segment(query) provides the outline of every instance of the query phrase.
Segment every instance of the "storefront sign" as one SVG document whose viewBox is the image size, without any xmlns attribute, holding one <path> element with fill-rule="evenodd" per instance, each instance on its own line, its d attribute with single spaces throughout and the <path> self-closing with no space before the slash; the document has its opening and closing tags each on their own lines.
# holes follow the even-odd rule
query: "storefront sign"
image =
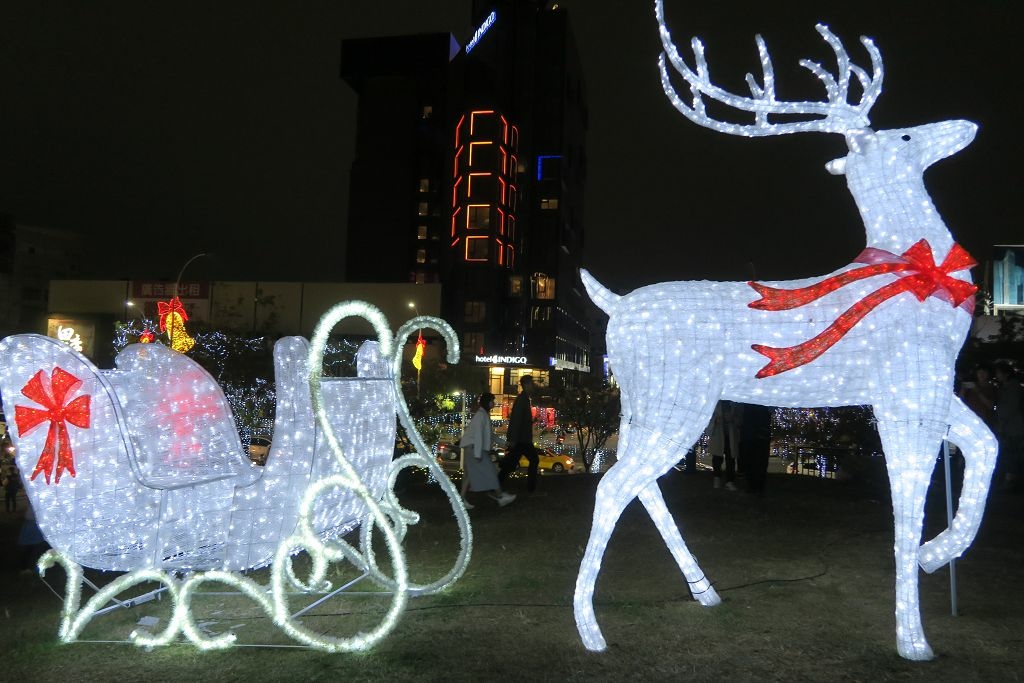
<svg viewBox="0 0 1024 683">
<path fill-rule="evenodd" d="M 47 336 L 57 339 L 70 346 L 77 351 L 89 357 L 93 352 L 95 333 L 95 325 L 91 322 L 79 319 L 61 318 L 49 318 L 47 325 Z"/>
<path fill-rule="evenodd" d="M 505 365 L 528 365 L 528 360 L 526 356 L 487 355 L 475 355 L 475 363 L 482 364 Z"/>
<path fill-rule="evenodd" d="M 133 298 L 144 299 L 167 299 L 176 295 L 181 298 L 202 299 L 209 299 L 209 283 L 205 281 L 180 281 L 177 293 L 175 291 L 175 283 L 160 281 L 144 281 L 133 281 Z"/>
</svg>

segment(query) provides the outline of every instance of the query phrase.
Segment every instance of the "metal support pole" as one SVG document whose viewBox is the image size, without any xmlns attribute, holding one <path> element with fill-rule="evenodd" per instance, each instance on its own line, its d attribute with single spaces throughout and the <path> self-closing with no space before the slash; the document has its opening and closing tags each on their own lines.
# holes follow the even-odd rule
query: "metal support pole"
<svg viewBox="0 0 1024 683">
<path fill-rule="evenodd" d="M 951 475 L 950 452 L 949 444 L 948 440 L 944 439 L 942 444 L 945 481 L 946 504 L 947 518 L 947 528 L 952 528 L 953 516 L 952 486 Z M 950 590 L 951 612 L 952 616 L 958 616 L 957 593 L 956 564 L 955 557 L 949 563 Z"/>
</svg>

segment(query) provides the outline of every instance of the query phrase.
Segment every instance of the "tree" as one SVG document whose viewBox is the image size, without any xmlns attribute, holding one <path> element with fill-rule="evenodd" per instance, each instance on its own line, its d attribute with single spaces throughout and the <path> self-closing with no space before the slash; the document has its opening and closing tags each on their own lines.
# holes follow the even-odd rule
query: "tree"
<svg viewBox="0 0 1024 683">
<path fill-rule="evenodd" d="M 557 388 L 552 395 L 560 424 L 574 432 L 585 469 L 589 473 L 592 467 L 596 451 L 604 447 L 608 440 L 617 430 L 621 411 L 619 391 L 616 387 L 605 386 L 599 379 L 587 377 L 579 386 Z"/>
</svg>

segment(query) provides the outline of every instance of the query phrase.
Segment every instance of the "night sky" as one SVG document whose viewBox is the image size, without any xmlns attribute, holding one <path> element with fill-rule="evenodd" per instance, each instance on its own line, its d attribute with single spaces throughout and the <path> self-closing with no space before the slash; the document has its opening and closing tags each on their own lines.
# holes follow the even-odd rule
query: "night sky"
<svg viewBox="0 0 1024 683">
<path fill-rule="evenodd" d="M 121 0 L 104 2 L 8 0 L 0 4 L 0 209 L 22 223 L 80 231 L 104 248 L 102 276 L 171 279 L 188 256 L 204 250 L 217 253 L 190 266 L 189 278 L 337 280 L 342 276 L 349 172 L 355 131 L 355 96 L 338 75 L 342 38 L 451 30 L 462 43 L 472 34 L 468 1 L 342 2 L 338 0 L 158 3 Z M 588 173 L 585 265 L 608 286 L 625 289 L 670 279 L 774 279 L 819 275 L 851 261 L 863 246 L 863 228 L 843 178 L 826 174 L 824 164 L 846 152 L 840 135 L 813 134 L 751 140 L 718 134 L 694 125 L 673 109 L 661 90 L 656 62 L 660 49 L 652 1 L 567 0 L 589 89 Z M 692 34 L 704 39 L 713 80 L 735 91 L 745 91 L 743 75 L 759 72 L 753 34 L 762 33 L 773 56 L 779 99 L 823 99 L 817 79 L 796 64 L 802 56 L 831 64 L 832 53 L 812 27 L 822 20 L 842 39 L 856 64 L 869 63 L 857 36 L 870 35 L 882 51 L 886 73 L 882 94 L 871 115 L 874 128 L 897 128 L 959 117 L 979 123 L 978 137 L 966 150 L 935 165 L 925 178 L 935 202 L 955 237 L 980 260 L 988 259 L 992 243 L 1024 243 L 1024 227 L 1012 209 L 1020 182 L 1022 105 L 1019 36 L 1008 2 L 887 2 L 885 11 L 836 2 L 710 3 L 665 0 L 669 25 L 684 57 Z"/>
</svg>

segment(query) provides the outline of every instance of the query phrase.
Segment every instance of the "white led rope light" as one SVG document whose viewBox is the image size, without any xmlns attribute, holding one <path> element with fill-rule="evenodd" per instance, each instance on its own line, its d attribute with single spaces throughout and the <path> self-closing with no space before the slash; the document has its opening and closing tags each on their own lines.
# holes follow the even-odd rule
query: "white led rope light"
<svg viewBox="0 0 1024 683">
<path fill-rule="evenodd" d="M 401 358 L 382 313 L 364 302 L 346 302 L 333 307 L 319 323 L 307 353 L 304 340 L 285 338 L 274 351 L 280 388 L 274 443 L 285 443 L 284 458 L 299 469 L 284 479 L 252 480 L 248 470 L 234 502 L 247 509 L 245 500 L 262 495 L 281 495 L 279 487 L 309 480 L 298 502 L 294 532 L 278 542 L 272 557 L 270 585 L 263 586 L 229 568 L 255 566 L 261 555 L 232 544 L 223 560 L 226 568 L 193 571 L 180 580 L 164 569 L 146 566 L 124 574 L 102 588 L 80 608 L 83 573 L 74 556 L 58 547 L 44 554 L 37 565 L 41 574 L 58 562 L 66 569 L 67 581 L 59 635 L 64 643 L 76 640 L 85 626 L 124 590 L 145 583 L 160 583 L 173 608 L 168 625 L 156 635 L 137 630 L 129 638 L 144 648 L 169 644 L 181 634 L 201 649 L 219 649 L 232 645 L 237 637 L 231 632 L 209 637 L 196 624 L 191 600 L 207 582 L 223 584 L 253 599 L 281 630 L 299 643 L 330 652 L 361 650 L 371 647 L 393 629 L 410 595 L 435 592 L 453 583 L 464 572 L 471 552 L 472 532 L 458 492 L 431 458 L 408 413 L 397 376 L 372 380 L 374 371 L 399 374 Z M 431 469 L 451 502 L 460 530 L 461 550 L 452 569 L 442 578 L 426 585 L 410 584 L 402 543 L 408 525 L 418 522 L 419 515 L 402 507 L 392 491 L 401 468 L 416 466 Z M 291 588 L 307 593 L 331 592 L 332 586 L 326 577 L 329 564 L 344 560 L 388 591 L 389 605 L 378 626 L 350 637 L 335 637 L 308 631 L 292 615 L 287 598 Z M 107 401 L 92 401 L 93 414 L 120 426 L 133 424 L 121 414 L 121 400 L 87 359 L 63 346 L 54 357 L 54 341 L 37 335 L 20 335 L 0 342 L 0 354 L 18 361 L 0 370 L 5 396 L 37 366 L 66 366 L 86 381 L 66 395 L 69 402 L 78 392 L 92 397 L 106 390 Z M 328 335 L 337 322 L 350 315 L 365 318 L 373 327 L 380 341 L 361 350 L 357 357 L 360 377 L 334 385 L 326 397 L 320 374 Z M 187 358 L 159 348 L 154 351 L 129 347 L 112 379 L 125 387 L 157 376 L 174 393 L 173 368 L 160 368 L 169 359 L 194 377 L 185 395 L 196 397 L 195 389 L 218 396 L 205 374 Z M 347 455 L 336 429 L 339 419 L 346 430 L 385 425 L 384 437 L 390 435 L 386 461 L 355 458 L 369 467 L 383 467 L 382 477 L 372 473 L 375 495 Z M 305 368 L 310 410 L 335 465 L 319 461 L 301 427 L 290 435 L 286 418 L 304 414 L 302 391 L 294 392 L 286 377 L 298 367 Z M 347 395 L 376 400 L 375 381 L 387 381 L 389 421 L 373 416 L 370 422 L 338 410 Z M 458 343 L 453 330 L 441 319 L 422 317 L 403 326 L 400 338 L 404 343 L 411 329 L 437 329 L 448 345 L 448 362 L 458 361 Z M 390 461 L 396 410 L 418 452 Z M 134 433 L 120 447 L 106 450 L 129 466 L 134 479 L 145 478 L 148 470 L 137 466 L 132 444 L 147 443 Z M 338 495 L 358 498 L 366 513 L 355 523 L 330 516 Z M 392 561 L 393 577 L 382 572 L 371 552 L 372 528 L 379 526 Z M 303 550 L 312 558 L 307 576 L 297 576 L 292 558 Z M 340 538 L 345 529 L 361 525 L 359 549 Z M 55 489 L 38 486 L 33 490 L 44 510 Z M 161 509 L 172 511 L 195 497 L 161 502 Z M 382 436 L 370 434 L 369 441 L 349 438 L 354 446 L 378 444 Z M 90 467 L 84 460 L 77 475 L 63 474 L 75 485 Z M 221 409 L 217 401 L 195 400 L 204 410 Z M 20 445 L 32 452 L 42 440 L 23 439 Z M 282 457 L 272 448 L 267 470 Z M 231 544 L 247 542 L 233 530 Z M 266 494 L 248 489 L 265 484 Z M 348 410 L 365 410 L 357 400 Z M 159 461 L 144 463 L 152 471 Z M 242 522 L 236 521 L 232 512 L 232 529 Z"/>
<path fill-rule="evenodd" d="M 687 548 L 663 502 L 657 482 L 701 435 L 719 399 L 772 406 L 797 407 L 872 405 L 887 462 L 891 486 L 895 531 L 897 649 L 901 656 L 917 661 L 933 657 L 921 623 L 917 567 L 931 572 L 961 554 L 975 538 L 984 509 L 996 456 L 996 442 L 990 430 L 953 395 L 954 363 L 970 327 L 974 288 L 967 271 L 975 263 L 954 241 L 924 188 L 923 173 L 931 164 L 969 145 L 977 127 L 968 121 L 949 121 L 901 129 L 869 130 L 868 112 L 880 93 L 883 73 L 880 53 L 870 39 L 861 39 L 871 61 L 871 73 L 852 64 L 838 39 L 823 25 L 816 28 L 837 56 L 835 77 L 817 63 L 801 61 L 825 86 L 827 101 L 786 103 L 776 99 L 775 74 L 763 40 L 756 39 L 762 66 L 761 83 L 748 75 L 749 96 L 736 96 L 712 84 L 701 41 L 692 40 L 696 69 L 682 61 L 665 24 L 662 0 L 656 0 L 655 9 L 665 53 L 659 60 L 663 87 L 671 103 L 690 120 L 721 133 L 749 136 L 810 132 L 843 133 L 850 153 L 825 166 L 833 174 L 844 175 L 866 226 L 866 248 L 851 265 L 823 277 L 787 282 L 679 282 L 654 284 L 620 297 L 584 271 L 581 276 L 592 301 L 610 316 L 606 335 L 609 360 L 623 394 L 618 461 L 603 477 L 597 492 L 591 533 L 577 579 L 573 610 L 581 639 L 589 650 L 607 647 L 593 611 L 594 588 L 608 540 L 626 504 L 640 497 L 700 604 L 715 605 L 720 600 Z M 922 546 L 924 499 L 944 436 L 964 452 L 966 468 L 960 503 L 951 527 Z M 705 97 L 746 114 L 752 122 L 732 123 L 709 118 Z M 669 78 L 665 57 L 689 84 L 691 101 L 680 99 Z M 854 79 L 862 92 L 858 102 L 847 102 Z"/>
</svg>

